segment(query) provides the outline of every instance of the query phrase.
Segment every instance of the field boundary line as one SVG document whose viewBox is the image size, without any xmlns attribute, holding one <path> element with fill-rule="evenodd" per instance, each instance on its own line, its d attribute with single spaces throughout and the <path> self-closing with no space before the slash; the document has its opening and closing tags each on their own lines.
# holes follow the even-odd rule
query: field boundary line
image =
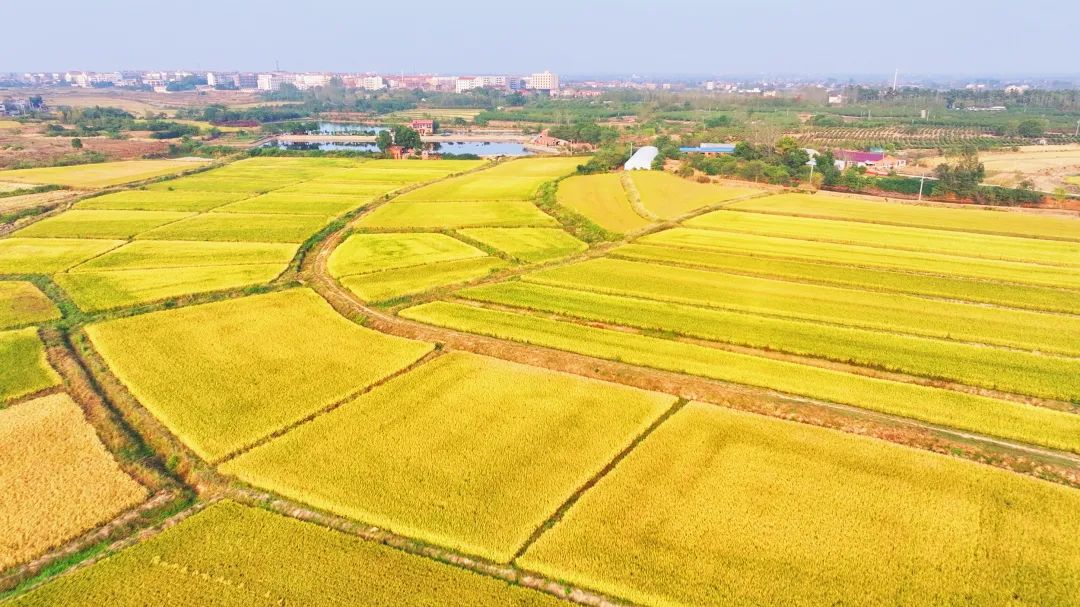
<svg viewBox="0 0 1080 607">
<path fill-rule="evenodd" d="M 628 171 L 623 171 L 619 176 L 621 185 L 626 198 L 633 211 L 641 217 L 646 220 L 653 223 L 662 221 L 662 218 L 655 214 L 644 205 L 640 194 Z"/>
<path fill-rule="evenodd" d="M 690 402 L 686 398 L 676 397 L 675 401 L 636 436 L 599 471 L 578 488 L 542 523 L 533 532 L 529 537 L 515 552 L 509 563 L 516 566 L 516 562 L 550 529 L 563 519 L 572 507 L 589 491 L 611 472 L 659 427 Z"/>
</svg>

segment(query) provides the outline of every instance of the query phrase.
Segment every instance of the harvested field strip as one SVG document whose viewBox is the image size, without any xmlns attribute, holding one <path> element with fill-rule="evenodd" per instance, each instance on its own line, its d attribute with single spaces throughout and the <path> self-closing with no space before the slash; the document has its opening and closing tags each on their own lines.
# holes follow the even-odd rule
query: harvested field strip
<svg viewBox="0 0 1080 607">
<path fill-rule="evenodd" d="M 1080 533 L 1080 491 L 964 461 L 852 435 L 691 402 L 667 421 L 589 492 L 518 561 L 524 568 L 646 605 L 809 606 L 850 604 L 927 606 L 960 604 L 1001 605 L 1012 603 L 1066 607 L 1080 594 L 1080 550 L 1075 539 Z"/>
<path fill-rule="evenodd" d="M 449 596 L 457 603 L 482 607 L 555 607 L 566 604 L 550 596 L 330 529 L 263 510 L 223 500 L 154 537 L 88 567 L 82 568 L 12 600 L 11 607 L 79 604 L 130 607 L 153 605 L 200 605 L 205 607 L 299 605 L 330 607 L 342 604 L 343 596 L 351 604 L 421 607 L 443 604 Z"/>
<path fill-rule="evenodd" d="M 0 375 L 0 406 L 9 401 L 61 384 L 61 379 L 48 362 L 44 346 L 39 337 L 35 328 L 29 327 L 24 329 L 0 332 L 0 367 L 3 371 Z"/>
<path fill-rule="evenodd" d="M 633 171 L 628 174 L 641 198 L 642 203 L 650 212 L 663 219 L 674 219 L 695 210 L 744 196 L 760 193 L 762 191 L 744 187 L 729 187 L 712 184 L 701 184 L 665 172 L 655 171 Z"/>
<path fill-rule="evenodd" d="M 454 285 L 484 277 L 507 266 L 507 262 L 493 257 L 480 257 L 458 260 L 429 263 L 424 265 L 349 276 L 342 279 L 341 283 L 360 298 L 368 302 L 379 303 L 400 297 L 419 294 L 436 288 Z"/>
<path fill-rule="evenodd" d="M 536 317 L 443 302 L 435 302 L 405 309 L 400 313 L 403 317 L 443 327 L 648 367 L 763 388 L 914 419 L 966 431 L 1080 453 L 1080 415 L 941 389 L 867 377 L 805 365 L 740 354 L 703 346 Z"/>
<path fill-rule="evenodd" d="M 209 267 L 213 266 L 278 263 L 287 264 L 293 257 L 297 248 L 294 244 L 274 243 L 217 242 L 150 240 L 140 241 L 129 243 L 72 268 L 71 272 L 165 268 Z"/>
<path fill-rule="evenodd" d="M 968 232 L 1060 240 L 1080 241 L 1080 217 L 1040 215 L 1011 211 L 1002 211 L 985 207 L 955 208 L 898 203 L 876 202 L 825 195 L 784 194 L 733 203 L 724 207 L 728 209 L 826 219 L 834 219 Z"/>
<path fill-rule="evenodd" d="M 298 289 L 117 319 L 85 328 L 95 347 L 127 388 L 186 444 L 207 461 L 215 462 L 376 382 L 413 363 L 432 349 L 432 345 L 384 335 L 358 326 L 337 314 L 323 299 L 308 289 Z"/>
<path fill-rule="evenodd" d="M 61 317 L 61 313 L 54 303 L 31 282 L 21 281 L 0 281 L 0 329 L 8 328 L 54 320 Z"/>
<path fill-rule="evenodd" d="M 391 233 L 387 234 L 353 234 L 334 250 L 328 261 L 328 268 L 332 276 L 338 277 L 460 259 L 484 257 L 485 253 L 452 237 L 437 233 Z"/>
<path fill-rule="evenodd" d="M 129 239 L 139 234 L 160 226 L 164 226 L 195 215 L 188 212 L 156 211 L 76 210 L 67 211 L 34 223 L 14 233 L 18 237 L 73 238 L 100 239 Z"/>
<path fill-rule="evenodd" d="M 1080 271 L 1072 268 L 973 258 L 950 255 L 892 250 L 853 245 L 848 245 L 717 231 L 675 228 L 640 238 L 639 243 L 707 250 L 802 261 L 817 261 L 852 266 L 900 270 L 918 273 L 951 276 L 1062 288 L 1080 289 Z"/>
<path fill-rule="evenodd" d="M 87 199 L 77 203 L 73 208 L 87 210 L 134 210 L 157 211 L 185 211 L 202 212 L 243 199 L 253 194 L 246 193 L 179 191 L 128 190 Z"/>
<path fill-rule="evenodd" d="M 721 210 L 687 221 L 685 226 L 769 236 L 849 244 L 899 250 L 932 252 L 969 257 L 1043 264 L 1053 266 L 1080 267 L 1080 243 L 982 234 L 974 234 L 953 231 L 878 225 L 856 222 L 751 213 Z"/>
<path fill-rule="evenodd" d="M 559 183 L 557 193 L 557 202 L 562 206 L 581 214 L 600 227 L 618 233 L 634 232 L 652 223 L 634 211 L 620 181 L 620 176 L 615 174 L 599 174 L 569 177 Z"/>
<path fill-rule="evenodd" d="M 61 271 L 125 244 L 122 240 L 72 239 L 19 238 L 0 238 L 0 274 L 47 274 Z"/>
<path fill-rule="evenodd" d="M 221 241 L 232 242 L 268 242 L 301 243 L 328 223 L 330 218 L 326 216 L 271 214 L 247 214 L 207 213 L 186 219 L 140 234 L 141 239 L 172 240 Z"/>
<path fill-rule="evenodd" d="M 253 484 L 333 512 L 429 542 L 506 563 L 557 508 L 674 403 L 676 398 L 471 354 L 455 352 L 434 359 L 343 406 L 221 466 L 221 470 Z"/>
<path fill-rule="evenodd" d="M 0 412 L 0 493 L 5 497 L 0 502 L 0 570 L 30 560 L 136 505 L 147 497 L 147 491 L 123 472 L 103 446 L 79 407 L 65 394 L 54 394 L 15 405 Z"/>
<path fill-rule="evenodd" d="M 1021 310 L 1011 310 L 947 301 L 930 301 L 918 297 L 783 281 L 686 268 L 610 259 L 595 259 L 573 265 L 540 271 L 523 277 L 526 281 L 604 293 L 641 297 L 655 300 L 818 321 L 827 323 L 1072 355 L 1080 354 L 1080 317 Z"/>
<path fill-rule="evenodd" d="M 170 160 L 133 160 L 68 166 L 0 171 L 0 181 L 40 184 L 58 184 L 76 188 L 93 189 L 102 188 L 174 174 L 198 168 L 204 165 L 206 161 Z"/>
<path fill-rule="evenodd" d="M 102 271 L 86 271 L 58 274 L 53 278 L 65 290 L 80 309 L 88 311 L 98 311 L 142 304 L 191 294 L 234 289 L 271 282 L 287 268 L 287 262 L 267 264 L 222 265 L 141 269 L 113 269 Z"/>
<path fill-rule="evenodd" d="M 550 287 L 515 281 L 471 288 L 457 294 L 469 299 L 647 330 L 659 331 L 708 340 L 857 364 L 931 378 L 944 379 L 986 388 L 1051 399 L 1080 402 L 1080 359 L 1066 358 L 923 338 L 718 310 Z"/>
<path fill-rule="evenodd" d="M 815 261 L 803 262 L 785 259 L 756 256 L 751 251 L 732 253 L 640 244 L 629 244 L 614 250 L 608 256 L 646 262 L 673 263 L 742 274 L 810 282 L 878 291 L 893 292 L 991 304 L 1009 307 L 1080 314 L 1080 291 L 919 274 L 901 271 L 843 266 Z"/>
<path fill-rule="evenodd" d="M 535 263 L 563 257 L 586 250 L 588 246 L 565 231 L 557 228 L 467 228 L 459 231 L 461 235 L 507 254 L 521 261 Z"/>
<path fill-rule="evenodd" d="M 381 206 L 362 218 L 359 225 L 364 227 L 379 228 L 448 229 L 471 227 L 558 227 L 557 221 L 544 213 L 531 203 L 524 201 L 462 201 L 441 203 L 429 202 L 400 202 L 396 199 L 391 203 Z"/>
</svg>

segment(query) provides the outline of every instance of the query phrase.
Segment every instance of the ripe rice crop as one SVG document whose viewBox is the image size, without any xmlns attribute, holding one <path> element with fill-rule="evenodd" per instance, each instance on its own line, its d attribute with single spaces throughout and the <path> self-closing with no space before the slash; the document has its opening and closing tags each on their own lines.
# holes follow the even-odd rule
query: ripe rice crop
<svg viewBox="0 0 1080 607">
<path fill-rule="evenodd" d="M 434 233 L 388 233 L 384 234 L 353 234 L 334 250 L 328 261 L 328 268 L 332 276 L 337 277 L 452 260 L 480 257 L 485 257 L 485 253 L 461 241 L 444 234 Z"/>
<path fill-rule="evenodd" d="M 669 419 L 591 490 L 519 560 L 523 567 L 645 605 L 920 605 L 1072 605 L 1080 594 L 1080 491 L 956 459 L 824 429 L 692 403 Z"/>
<path fill-rule="evenodd" d="M 301 243 L 328 223 L 330 217 L 322 216 L 273 214 L 235 214 L 214 212 L 195 216 L 140 234 L 141 239 L 271 242 Z"/>
<path fill-rule="evenodd" d="M 122 240 L 65 239 L 28 238 L 0 238 L 0 273 L 24 274 L 37 273 L 43 274 L 61 271 L 124 244 Z"/>
<path fill-rule="evenodd" d="M 988 207 L 960 208 L 877 202 L 826 195 L 783 194 L 728 204 L 726 209 L 826 219 L 831 219 L 1002 235 L 1067 240 L 1080 240 L 1080 222 L 1076 217 L 1040 215 L 1011 211 L 999 211 Z"/>
<path fill-rule="evenodd" d="M 943 301 L 932 302 L 918 297 L 759 278 L 718 272 L 610 259 L 595 259 L 568 266 L 539 271 L 523 278 L 528 281 L 590 291 L 809 320 L 859 327 L 1073 355 L 1080 354 L 1080 318 L 1032 311 L 995 309 L 980 305 Z"/>
<path fill-rule="evenodd" d="M 507 254 L 522 261 L 535 263 L 563 257 L 586 250 L 588 246 L 565 231 L 557 228 L 468 228 L 460 231 L 461 234 Z"/>
<path fill-rule="evenodd" d="M 53 278 L 70 296 L 82 310 L 95 311 L 135 305 L 191 294 L 232 289 L 271 282 L 285 270 L 287 263 L 266 264 L 222 265 L 101 271 L 97 272 L 87 271 L 57 274 Z"/>
<path fill-rule="evenodd" d="M 55 394 L 15 405 L 0 411 L 0 492 L 4 497 L 0 502 L 0 570 L 31 559 L 142 502 L 147 496 L 147 491 L 123 472 L 105 449 L 79 407 L 65 394 Z"/>
<path fill-rule="evenodd" d="M 245 193 L 252 195 L 266 192 L 298 183 L 300 179 L 290 178 L 275 178 L 269 175 L 265 174 L 260 177 L 256 176 L 243 178 L 219 176 L 214 172 L 208 172 L 199 175 L 158 183 L 148 186 L 148 191 L 176 191 L 185 192 L 189 191 Z"/>
<path fill-rule="evenodd" d="M 557 191 L 557 202 L 562 206 L 581 214 L 600 227 L 618 233 L 626 233 L 638 230 L 652 223 L 634 211 L 620 180 L 620 175 L 612 174 L 585 175 L 570 177 L 560 182 Z"/>
<path fill-rule="evenodd" d="M 294 244 L 273 243 L 171 241 L 134 241 L 72 268 L 71 272 L 165 268 L 200 267 L 223 265 L 265 264 L 287 264 L 293 257 L 297 248 Z"/>
<path fill-rule="evenodd" d="M 11 607 L 81 604 L 117 607 L 143 607 L 147 605 L 198 605 L 207 607 L 297 605 L 330 607 L 344 604 L 417 607 L 454 603 L 479 607 L 554 607 L 565 604 L 553 597 L 459 568 L 275 513 L 222 500 L 156 536 L 94 564 L 58 578 L 10 601 Z"/>
<path fill-rule="evenodd" d="M 667 408 L 675 402 L 673 397 L 464 353 L 451 353 L 431 362 L 275 440 L 221 466 L 223 472 L 321 508 L 414 537 L 501 562 L 507 562 L 532 534 L 573 492 L 596 474 Z"/>
<path fill-rule="evenodd" d="M 342 279 L 341 284 L 365 301 L 379 303 L 399 297 L 418 294 L 437 288 L 458 284 L 483 277 L 508 265 L 505 261 L 494 257 L 481 257 L 439 262 L 427 263 L 423 265 L 348 276 Z"/>
<path fill-rule="evenodd" d="M 30 327 L 24 329 L 0 332 L 0 367 L 3 371 L 0 375 L 0 405 L 11 400 L 61 384 L 61 379 L 48 363 L 45 352 L 44 346 L 38 336 L 35 328 Z"/>
<path fill-rule="evenodd" d="M 197 168 L 206 162 L 202 160 L 132 160 L 57 167 L 12 170 L 0 172 L 0 181 L 39 184 L 54 184 L 86 189 L 102 188 L 174 174 Z"/>
<path fill-rule="evenodd" d="M 217 461 L 405 367 L 431 350 L 432 345 L 375 333 L 340 317 L 322 298 L 305 288 L 111 320 L 86 327 L 87 334 L 108 364 L 139 401 L 200 456 L 209 461 Z"/>
<path fill-rule="evenodd" d="M 503 163 L 486 170 L 453 178 L 406 193 L 397 200 L 404 202 L 422 202 L 515 200 L 519 201 L 532 200 L 541 184 L 571 173 L 585 160 L 580 158 L 526 158 Z"/>
<path fill-rule="evenodd" d="M 530 316 L 443 302 L 434 302 L 403 310 L 400 316 L 434 325 L 641 366 L 764 388 L 920 420 L 949 427 L 1080 453 L 1080 416 L 1060 411 L 930 387 L 873 378 L 811 366 L 736 353 L 699 345 Z"/>
<path fill-rule="evenodd" d="M 76 204 L 75 209 L 92 210 L 134 210 L 157 211 L 181 211 L 202 212 L 243 199 L 252 194 L 245 193 L 183 191 L 128 190 L 87 199 Z"/>
<path fill-rule="evenodd" d="M 384 183 L 344 182 L 313 180 L 276 190 L 274 194 L 295 194 L 355 196 L 372 199 L 397 189 L 397 185 Z"/>
<path fill-rule="evenodd" d="M 731 252 L 784 259 L 791 259 L 905 271 L 922 274 L 932 274 L 1054 287 L 1080 289 L 1080 271 L 1074 268 L 984 259 L 945 254 L 914 252 L 900 250 L 773 237 L 709 230 L 675 228 L 643 237 L 637 242 L 701 250 Z"/>
<path fill-rule="evenodd" d="M 395 201 L 376 209 L 361 220 L 360 225 L 366 227 L 383 228 L 448 229 L 471 227 L 558 226 L 557 222 L 528 201 L 461 201 L 441 203 L 435 202 L 399 202 Z"/>
<path fill-rule="evenodd" d="M 162 211 L 125 211 L 103 210 L 76 210 L 67 211 L 58 215 L 46 218 L 16 232 L 17 237 L 27 237 L 121 239 L 129 239 L 140 233 L 193 216 L 193 213 Z"/>
<path fill-rule="evenodd" d="M 892 249 L 938 253 L 971 257 L 1065 266 L 1080 267 L 1080 243 L 960 232 L 955 231 L 880 225 L 856 222 L 761 214 L 721 210 L 687 221 L 686 226 L 780 237 L 840 243 Z"/>
<path fill-rule="evenodd" d="M 632 171 L 629 175 L 640 196 L 642 204 L 650 211 L 662 219 L 674 219 L 698 209 L 743 196 L 760 193 L 760 190 L 741 187 L 729 187 L 711 184 L 702 184 L 678 177 L 672 174 L 658 171 Z"/>
<path fill-rule="evenodd" d="M 43 322 L 60 318 L 61 314 L 56 305 L 32 283 L 23 281 L 0 281 L 0 329 L 13 327 Z"/>
<path fill-rule="evenodd" d="M 758 256 L 751 249 L 735 253 L 639 244 L 629 244 L 612 251 L 610 256 L 644 262 L 668 262 L 736 273 L 854 287 L 871 290 L 912 294 L 1038 310 L 1080 313 L 1080 292 L 1052 288 L 910 273 L 897 270 L 875 269 L 840 265 L 816 261 L 807 262 Z"/>
<path fill-rule="evenodd" d="M 1080 359 L 1054 356 L 889 333 L 696 307 L 538 285 L 515 281 L 471 288 L 457 294 L 470 299 L 648 330 L 660 331 L 691 337 L 858 364 L 932 378 L 947 379 L 971 385 L 1046 398 L 1080 402 Z"/>
<path fill-rule="evenodd" d="M 307 215 L 337 216 L 369 203 L 372 197 L 332 195 L 322 195 L 303 192 L 284 193 L 276 191 L 271 193 L 229 204 L 218 209 L 218 211 L 228 213 L 277 213 Z"/>
</svg>

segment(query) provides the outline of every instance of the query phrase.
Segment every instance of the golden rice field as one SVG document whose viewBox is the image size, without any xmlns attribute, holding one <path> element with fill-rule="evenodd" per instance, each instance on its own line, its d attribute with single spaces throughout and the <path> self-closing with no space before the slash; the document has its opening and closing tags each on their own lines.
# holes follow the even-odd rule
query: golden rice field
<svg viewBox="0 0 1080 607">
<path fill-rule="evenodd" d="M 23 238 L 16 237 L 0 239 L 0 274 L 23 274 L 38 273 L 47 274 L 61 271 L 122 245 L 125 241 L 117 240 L 59 239 L 43 238 Z"/>
<path fill-rule="evenodd" d="M 383 335 L 359 326 L 338 315 L 321 297 L 304 288 L 111 320 L 85 328 L 91 340 L 117 376 L 142 403 L 199 456 L 213 463 L 402 369 L 431 350 L 432 345 Z"/>
<path fill-rule="evenodd" d="M 129 239 L 141 233 L 194 216 L 194 213 L 166 211 L 143 211 L 89 210 L 75 209 L 44 219 L 14 233 L 16 237 L 107 239 L 116 240 Z"/>
<path fill-rule="evenodd" d="M 1080 592 L 1080 491 L 949 458 L 831 431 L 692 403 L 672 417 L 582 499 L 519 560 L 524 567 L 645 605 L 953 605 L 1072 605 Z"/>
<path fill-rule="evenodd" d="M 557 191 L 557 200 L 560 205 L 580 214 L 604 229 L 617 233 L 630 233 L 645 227 L 652 222 L 634 211 L 618 174 L 596 174 L 570 177 L 560 182 Z"/>
<path fill-rule="evenodd" d="M 730 187 L 711 184 L 702 184 L 678 177 L 672 174 L 658 171 L 631 171 L 629 176 L 640 196 L 641 202 L 646 209 L 662 219 L 674 219 L 696 210 L 738 198 L 761 194 L 760 190 L 747 187 Z"/>
<path fill-rule="evenodd" d="M 552 607 L 565 604 L 549 596 L 420 556 L 416 556 L 313 524 L 224 500 L 214 504 L 155 537 L 14 599 L 11 607 L 31 607 L 80 603 L 126 607 L 151 605 L 264 606 L 300 604 L 318 607 L 340 605 L 346 596 L 349 604 L 419 607 L 442 604 L 451 596 L 453 602 L 481 607 Z"/>
<path fill-rule="evenodd" d="M 421 266 L 416 266 L 372 272 L 363 274 L 346 276 L 339 282 L 362 300 L 378 304 L 392 301 L 397 298 L 415 295 L 436 289 L 467 282 L 485 277 L 508 266 L 507 262 L 495 257 L 474 257 L 465 259 L 428 263 Z"/>
<path fill-rule="evenodd" d="M 508 255 L 520 261 L 528 263 L 536 263 L 564 257 L 585 251 L 588 246 L 565 231 L 557 228 L 467 228 L 459 231 L 462 235 Z"/>
<path fill-rule="evenodd" d="M 477 227 L 558 227 L 558 222 L 531 203 L 523 200 L 480 200 L 445 202 L 399 202 L 395 200 L 364 216 L 359 225 L 366 228 L 384 228 L 426 230 Z"/>
<path fill-rule="evenodd" d="M 173 175 L 201 167 L 209 161 L 183 159 L 179 160 L 136 160 L 67 166 L 0 171 L 0 181 L 37 184 L 49 184 L 62 185 L 82 189 L 97 189 L 165 176 Z"/>
<path fill-rule="evenodd" d="M 53 302 L 32 283 L 24 281 L 0 281 L 0 329 L 4 329 L 31 324 L 35 324 L 60 318 L 60 311 Z"/>
<path fill-rule="evenodd" d="M 403 202 L 491 201 L 530 200 L 534 198 L 541 184 L 572 173 L 583 160 L 579 158 L 536 158 L 508 161 L 486 170 L 445 180 L 404 194 L 397 199 Z"/>
<path fill-rule="evenodd" d="M 328 261 L 328 268 L 332 276 L 338 277 L 428 264 L 447 261 L 481 257 L 486 256 L 484 252 L 450 236 L 438 233 L 361 233 L 351 235 L 332 253 Z"/>
<path fill-rule="evenodd" d="M 7 331 L 0 331 L 0 368 L 3 372 L 0 376 L 0 405 L 16 399 L 61 384 L 61 379 L 50 365 L 46 357 L 44 345 L 39 338 L 35 327 L 28 327 L 23 329 Z"/>
<path fill-rule="evenodd" d="M 432 361 L 289 433 L 222 465 L 221 470 L 253 484 L 349 517 L 420 539 L 498 561 L 507 562 L 537 528 L 566 500 L 673 403 L 675 398 L 464 353 L 451 353 Z"/>
<path fill-rule="evenodd" d="M 147 496 L 147 490 L 124 473 L 105 449 L 79 407 L 65 394 L 60 393 L 24 402 L 0 411 L 0 493 L 5 497 L 0 502 L 0 570 L 28 560 L 109 520 L 121 512 L 142 502 Z"/>
<path fill-rule="evenodd" d="M 209 192 L 193 191 L 161 191 L 136 189 L 111 193 L 83 200 L 75 205 L 75 209 L 94 210 L 116 210 L 204 212 L 249 197 L 248 193 Z"/>
</svg>

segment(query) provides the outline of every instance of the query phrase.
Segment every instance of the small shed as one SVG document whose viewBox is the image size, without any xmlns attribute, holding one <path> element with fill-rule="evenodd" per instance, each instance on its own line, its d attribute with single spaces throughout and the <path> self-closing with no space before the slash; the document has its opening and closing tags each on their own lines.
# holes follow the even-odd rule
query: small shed
<svg viewBox="0 0 1080 607">
<path fill-rule="evenodd" d="M 651 170 L 653 162 L 660 152 L 655 146 L 645 146 L 638 149 L 628 160 L 624 166 L 624 170 Z"/>
</svg>

